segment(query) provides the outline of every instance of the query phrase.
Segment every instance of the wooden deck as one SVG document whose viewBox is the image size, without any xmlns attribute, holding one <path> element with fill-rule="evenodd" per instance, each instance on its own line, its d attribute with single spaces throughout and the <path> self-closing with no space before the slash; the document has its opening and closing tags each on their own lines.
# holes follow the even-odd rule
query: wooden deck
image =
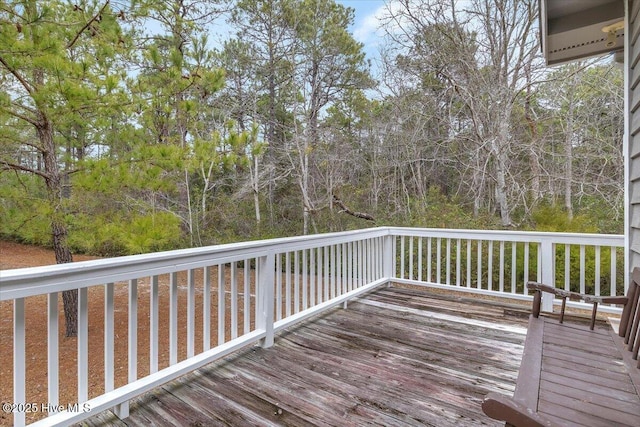
<svg viewBox="0 0 640 427">
<path fill-rule="evenodd" d="M 394 287 L 382 289 L 349 303 L 348 309 L 337 308 L 277 335 L 275 345 L 268 349 L 253 347 L 219 361 L 155 390 L 131 403 L 130 416 L 123 422 L 106 412 L 87 421 L 88 425 L 139 426 L 157 425 L 188 426 L 229 425 L 351 426 L 370 425 L 398 426 L 411 425 L 458 426 L 502 425 L 482 414 L 481 400 L 488 391 L 497 391 L 512 396 L 521 357 L 527 322 L 527 309 L 520 311 L 494 303 L 434 294 L 427 291 Z"/>
</svg>

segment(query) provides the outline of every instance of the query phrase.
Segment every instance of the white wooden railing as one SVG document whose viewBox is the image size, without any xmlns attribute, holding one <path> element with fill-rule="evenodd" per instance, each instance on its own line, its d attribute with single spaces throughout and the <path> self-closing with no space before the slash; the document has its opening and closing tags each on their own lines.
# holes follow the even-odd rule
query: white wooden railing
<svg viewBox="0 0 640 427">
<path fill-rule="evenodd" d="M 31 425 L 67 425 L 111 408 L 121 418 L 128 416 L 128 403 L 132 398 L 250 344 L 272 345 L 276 332 L 366 292 L 391 282 L 435 287 L 514 298 L 529 299 L 523 283 L 530 279 L 590 293 L 613 295 L 624 293 L 623 236 L 381 227 L 364 230 L 233 244 L 25 269 L 9 270 L 0 272 L 0 304 L 13 304 L 13 396 L 11 402 L 2 402 L 4 412 L 13 412 L 14 426 L 25 425 L 29 412 L 47 412 L 48 416 Z M 78 288 L 77 403 L 61 405 L 59 357 L 68 357 L 59 352 L 59 293 Z M 47 402 L 31 402 L 26 378 L 27 362 L 33 356 L 26 353 L 26 335 L 32 330 L 25 323 L 25 301 L 47 297 L 46 339 L 41 348 L 47 351 Z M 89 325 L 100 322 L 103 332 L 104 385 L 90 384 L 89 343 Z M 115 361 L 116 336 L 127 336 L 127 361 Z M 117 331 L 115 312 L 127 312 L 126 331 Z M 103 306 L 101 319 L 89 318 L 89 305 L 95 302 Z M 126 379 L 116 382 L 116 365 L 127 365 Z M 140 330 L 148 334 L 149 346 L 139 352 Z M 168 331 L 158 330 L 163 316 L 168 317 Z M 148 312 L 148 319 L 139 320 L 138 310 Z M 542 307 L 551 310 L 552 301 L 546 300 Z"/>
<path fill-rule="evenodd" d="M 624 263 L 624 236 L 617 235 L 468 230 L 391 228 L 389 232 L 397 238 L 396 250 L 402 255 L 396 256 L 396 267 L 393 273 L 394 282 L 438 287 L 496 296 L 506 296 L 518 299 L 531 299 L 524 286 L 529 280 L 552 284 L 559 288 L 595 295 L 624 295 L 627 287 Z M 552 304 L 560 304 L 560 300 L 554 301 L 548 294 L 543 304 L 543 310 L 552 311 Z M 579 308 L 591 308 L 582 303 L 568 301 L 567 306 Z M 620 312 L 618 308 L 604 306 L 601 311 Z"/>
</svg>

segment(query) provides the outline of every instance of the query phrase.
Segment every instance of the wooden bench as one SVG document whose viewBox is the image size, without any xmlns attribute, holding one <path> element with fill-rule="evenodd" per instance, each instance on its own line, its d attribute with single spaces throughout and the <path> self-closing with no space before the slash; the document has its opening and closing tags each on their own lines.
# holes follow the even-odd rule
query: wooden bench
<svg viewBox="0 0 640 427">
<path fill-rule="evenodd" d="M 488 393 L 482 404 L 483 412 L 490 417 L 518 427 L 595 425 L 608 426 L 619 425 L 640 426 L 640 363 L 637 359 L 640 346 L 640 309 L 638 301 L 640 297 L 640 268 L 634 268 L 632 280 L 626 297 L 593 297 L 565 291 L 530 281 L 528 288 L 534 290 L 534 302 L 515 390 L 513 398 L 497 393 Z M 583 300 L 594 304 L 590 327 L 572 322 L 563 324 L 566 298 Z M 597 305 L 604 303 L 624 304 L 618 332 L 608 325 L 595 322 Z M 539 316 L 541 292 L 550 292 L 564 299 L 559 321 L 549 316 Z"/>
</svg>

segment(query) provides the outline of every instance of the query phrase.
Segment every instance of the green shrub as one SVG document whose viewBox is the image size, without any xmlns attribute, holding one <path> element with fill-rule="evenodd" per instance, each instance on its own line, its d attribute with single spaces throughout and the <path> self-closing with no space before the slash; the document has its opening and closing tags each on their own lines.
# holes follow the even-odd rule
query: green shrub
<svg viewBox="0 0 640 427">
<path fill-rule="evenodd" d="M 611 281 L 611 249 L 607 247 L 600 248 L 599 265 L 597 263 L 596 248 L 592 246 L 585 246 L 583 251 L 579 245 L 569 245 L 569 289 L 576 292 L 584 291 L 588 293 L 593 293 L 595 289 L 596 277 L 596 267 L 600 269 L 599 281 L 603 290 L 609 288 Z M 570 218 L 566 211 L 558 206 L 545 204 L 538 207 L 532 214 L 532 220 L 536 231 L 555 232 L 588 233 L 599 233 L 597 217 L 583 213 Z M 566 280 L 565 264 L 567 247 L 563 245 L 558 245 L 555 250 L 556 274 L 556 287 L 564 288 Z M 616 280 L 617 285 L 623 286 L 623 254 L 619 252 L 616 256 L 617 265 L 616 270 L 617 275 Z M 583 256 L 585 269 L 584 278 L 580 277 L 581 258 Z"/>
<path fill-rule="evenodd" d="M 179 219 L 170 213 L 162 212 L 123 215 L 122 213 L 113 212 L 106 215 L 100 215 L 92 216 L 84 214 L 75 216 L 70 230 L 69 243 L 74 252 L 87 253 L 103 256 L 114 256 L 146 253 L 163 250 L 173 249 L 181 245 L 181 232 Z"/>
</svg>

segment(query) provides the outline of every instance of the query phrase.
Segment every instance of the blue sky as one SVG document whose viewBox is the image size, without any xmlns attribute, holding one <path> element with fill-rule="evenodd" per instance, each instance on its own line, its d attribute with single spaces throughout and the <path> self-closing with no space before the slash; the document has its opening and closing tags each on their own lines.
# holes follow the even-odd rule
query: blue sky
<svg viewBox="0 0 640 427">
<path fill-rule="evenodd" d="M 350 8 L 355 9 L 355 21 L 352 30 L 355 39 L 365 45 L 365 51 L 369 59 L 373 59 L 378 56 L 378 47 L 382 34 L 378 28 L 379 24 L 379 18 L 384 10 L 385 4 L 385 0 L 336 0 L 336 2 Z"/>
<path fill-rule="evenodd" d="M 383 34 L 382 30 L 379 30 L 379 17 L 384 15 L 385 3 L 393 0 L 334 0 L 338 3 L 350 8 L 354 9 L 354 24 L 350 29 L 355 39 L 364 44 L 364 50 L 368 59 L 373 60 L 375 69 L 375 63 L 379 56 L 379 47 Z M 223 40 L 235 35 L 236 31 L 229 23 L 225 21 L 227 17 L 223 16 L 211 25 L 216 27 L 211 33 L 210 41 L 211 46 L 216 47 L 221 46 Z M 159 25 L 153 23 L 154 28 Z"/>
</svg>

